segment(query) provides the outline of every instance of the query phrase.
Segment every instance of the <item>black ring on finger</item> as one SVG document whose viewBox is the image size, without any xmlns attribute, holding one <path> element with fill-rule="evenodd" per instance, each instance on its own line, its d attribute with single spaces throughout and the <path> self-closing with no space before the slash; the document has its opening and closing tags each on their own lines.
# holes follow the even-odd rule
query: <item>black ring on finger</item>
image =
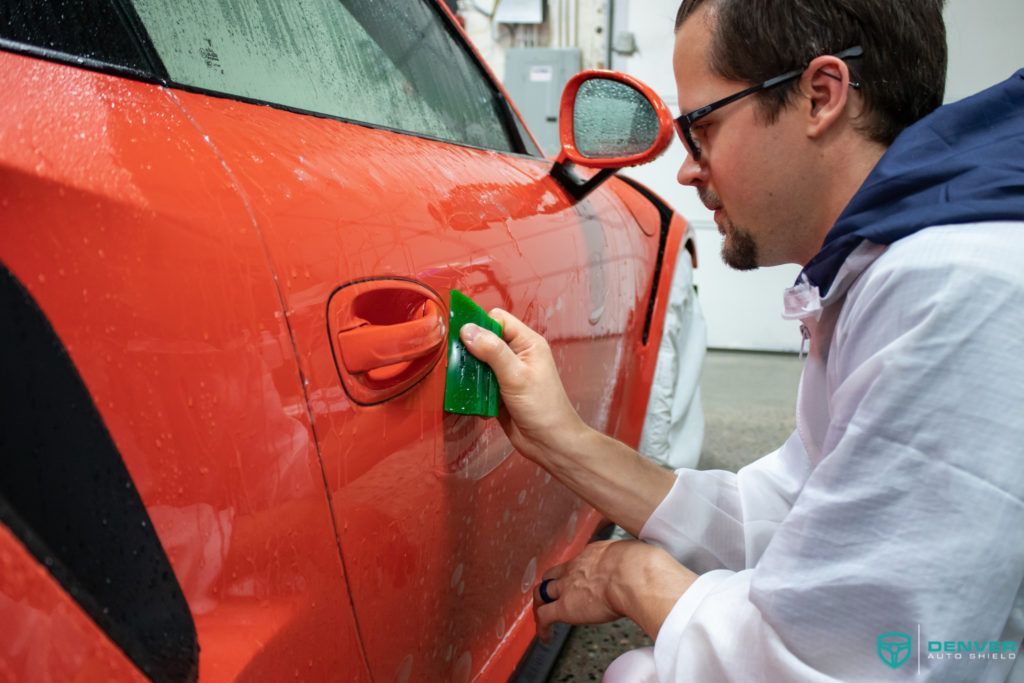
<svg viewBox="0 0 1024 683">
<path fill-rule="evenodd" d="M 538 589 L 539 594 L 543 602 L 546 604 L 553 602 L 555 600 L 547 593 L 547 585 L 555 579 L 547 579 L 542 581 Z"/>
</svg>

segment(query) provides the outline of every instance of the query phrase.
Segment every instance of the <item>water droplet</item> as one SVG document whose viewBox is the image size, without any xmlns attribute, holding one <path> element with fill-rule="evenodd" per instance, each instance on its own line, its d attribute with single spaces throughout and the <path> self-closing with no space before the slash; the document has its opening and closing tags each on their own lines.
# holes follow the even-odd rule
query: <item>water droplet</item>
<svg viewBox="0 0 1024 683">
<path fill-rule="evenodd" d="M 413 664 L 413 655 L 409 654 L 403 659 L 398 668 L 395 678 L 396 683 L 406 683 L 410 680 Z"/>
<path fill-rule="evenodd" d="M 472 657 L 470 652 L 466 650 L 459 658 L 453 668 L 452 680 L 456 683 L 468 683 L 471 677 L 472 669 Z"/>
<path fill-rule="evenodd" d="M 535 557 L 528 562 L 521 581 L 521 592 L 525 594 L 532 589 L 536 579 L 537 569 L 537 558 Z"/>
</svg>

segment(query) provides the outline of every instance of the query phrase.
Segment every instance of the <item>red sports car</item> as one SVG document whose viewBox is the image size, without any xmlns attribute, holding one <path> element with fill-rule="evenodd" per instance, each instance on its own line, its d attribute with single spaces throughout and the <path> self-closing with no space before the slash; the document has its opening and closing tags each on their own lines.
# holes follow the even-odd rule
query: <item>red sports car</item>
<svg viewBox="0 0 1024 683">
<path fill-rule="evenodd" d="M 545 472 L 515 453 L 495 420 L 443 413 L 448 292 L 458 288 L 486 308 L 502 306 L 548 337 L 575 407 L 592 424 L 634 446 L 641 433 L 676 256 L 693 243 L 684 222 L 646 188 L 612 175 L 616 167 L 649 160 L 668 144 L 670 125 L 663 103 L 633 79 L 609 72 L 584 74 L 571 81 L 564 100 L 563 151 L 554 162 L 544 157 L 501 88 L 442 4 L 424 0 L 12 0 L 0 9 L 0 463 L 0 680 L 505 680 L 523 661 L 535 636 L 530 593 L 542 570 L 579 552 L 602 522 L 598 515 Z"/>
</svg>

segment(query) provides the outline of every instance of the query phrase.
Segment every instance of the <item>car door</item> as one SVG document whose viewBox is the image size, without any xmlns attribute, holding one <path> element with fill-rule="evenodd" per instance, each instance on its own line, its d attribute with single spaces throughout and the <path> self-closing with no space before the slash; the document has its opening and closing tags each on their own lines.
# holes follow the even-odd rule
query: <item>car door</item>
<svg viewBox="0 0 1024 683">
<path fill-rule="evenodd" d="M 113 1 L 52 4 L 34 1 L 5 3 L 0 23 L 0 256 L 0 527 L 4 580 L 0 584 L 0 678 L 15 680 L 128 680 L 127 667 L 109 657 L 104 635 L 153 680 L 279 680 L 289 678 L 367 680 L 296 356 L 261 237 L 236 183 L 173 93 L 162 87 Z"/>
<path fill-rule="evenodd" d="M 486 308 L 502 306 L 547 335 L 568 390 L 585 420 L 608 429 L 627 363 L 628 343 L 642 326 L 657 247 L 609 192 L 574 203 L 560 188 L 487 74 L 440 9 L 429 2 L 305 0 L 269 8 L 253 0 L 219 2 L 135 0 L 135 6 L 184 108 L 208 137 L 246 197 L 276 273 L 300 365 L 359 629 L 372 673 L 377 679 L 457 680 L 508 675 L 533 635 L 529 595 L 541 571 L 583 545 L 599 521 L 597 514 L 531 462 L 517 456 L 495 420 L 443 414 L 445 324 L 449 290 L 458 288 Z"/>
</svg>

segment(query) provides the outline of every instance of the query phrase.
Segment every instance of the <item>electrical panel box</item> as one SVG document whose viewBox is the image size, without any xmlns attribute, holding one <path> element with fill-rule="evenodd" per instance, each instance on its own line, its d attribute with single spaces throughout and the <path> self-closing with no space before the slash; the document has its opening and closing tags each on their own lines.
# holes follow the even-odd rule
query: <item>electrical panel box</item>
<svg viewBox="0 0 1024 683">
<path fill-rule="evenodd" d="M 540 0 L 501 0 L 494 13 L 494 21 L 498 23 L 521 24 L 542 24 L 544 19 L 544 3 Z"/>
<path fill-rule="evenodd" d="M 506 57 L 504 86 L 547 156 L 556 155 L 560 148 L 558 132 L 558 118 L 561 95 L 565 85 L 570 78 L 581 70 L 582 56 L 579 48 L 512 48 L 507 51 Z"/>
</svg>

